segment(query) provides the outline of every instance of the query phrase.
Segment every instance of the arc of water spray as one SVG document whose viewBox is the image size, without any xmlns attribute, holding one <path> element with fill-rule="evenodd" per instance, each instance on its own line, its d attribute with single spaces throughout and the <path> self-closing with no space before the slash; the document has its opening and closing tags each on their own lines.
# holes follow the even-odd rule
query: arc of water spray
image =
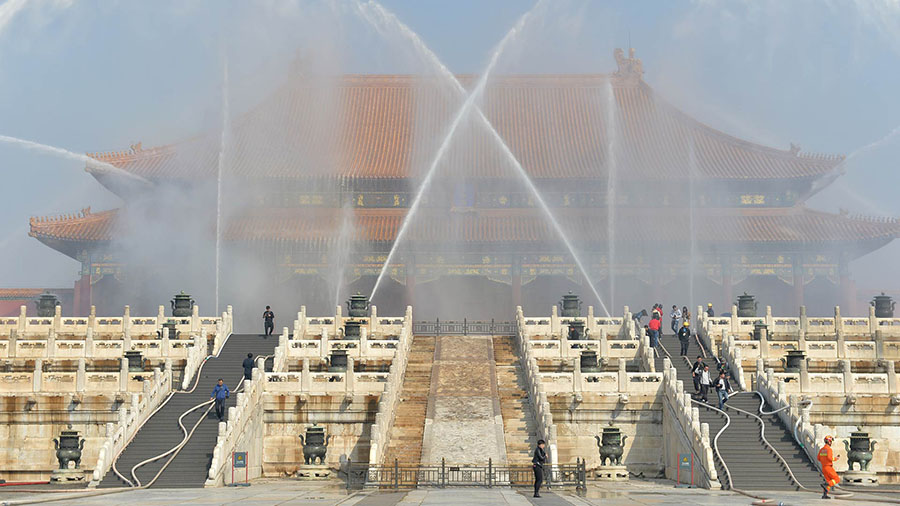
<svg viewBox="0 0 900 506">
<path fill-rule="evenodd" d="M 611 305 L 615 306 L 615 270 L 616 250 L 615 246 L 616 232 L 617 164 L 617 130 L 618 126 L 616 113 L 617 103 L 612 85 L 611 78 L 607 78 L 605 87 L 607 95 L 606 113 L 607 135 L 607 242 L 608 251 L 607 262 Z"/>
<path fill-rule="evenodd" d="M 227 56 L 224 62 L 222 96 L 222 121 L 220 139 L 220 147 L 217 164 L 217 178 L 216 219 L 215 258 L 215 310 L 217 314 L 219 310 L 220 280 L 220 256 L 222 233 L 222 203 L 223 173 L 225 168 L 227 137 L 230 126 L 229 83 L 228 61 Z"/>
<path fill-rule="evenodd" d="M 373 298 L 419 203 L 459 123 L 473 107 L 479 119 L 488 130 L 492 138 L 515 166 L 517 174 L 521 177 L 560 236 L 582 273 L 605 314 L 610 315 L 607 309 L 570 241 L 563 232 L 562 227 L 514 154 L 480 108 L 474 105 L 486 85 L 488 78 L 505 46 L 524 26 L 528 18 L 544 1 L 540 0 L 520 18 L 514 26 L 501 41 L 496 48 L 489 63 L 472 92 L 467 96 L 466 100 L 451 125 L 449 132 L 430 167 L 402 225 L 386 261 L 377 279 L 372 292 Z M 357 4 L 361 8 L 370 7 L 385 20 L 396 25 L 410 39 L 414 46 L 432 62 L 443 77 L 447 79 L 461 95 L 465 96 L 466 90 L 456 77 L 424 43 L 419 36 L 393 14 L 376 1 L 371 0 L 363 4 Z M 362 10 L 363 18 L 379 28 Z"/>
<path fill-rule="evenodd" d="M 900 126 L 896 127 L 885 136 L 868 144 L 856 149 L 848 155 L 844 162 L 845 163 L 860 155 L 872 150 L 876 149 L 890 142 L 900 134 Z"/>
<path fill-rule="evenodd" d="M 62 158 L 84 162 L 88 167 L 92 167 L 100 169 L 126 177 L 145 184 L 149 184 L 149 181 L 142 177 L 119 168 L 111 164 L 96 159 L 86 155 L 73 152 L 65 149 L 11 136 L 0 135 L 0 142 L 3 142 L 42 152 Z"/>
</svg>

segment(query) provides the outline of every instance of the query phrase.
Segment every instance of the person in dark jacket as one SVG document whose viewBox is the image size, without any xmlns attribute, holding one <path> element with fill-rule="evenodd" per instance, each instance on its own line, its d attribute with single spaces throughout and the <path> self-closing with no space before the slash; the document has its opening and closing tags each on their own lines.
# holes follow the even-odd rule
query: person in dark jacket
<svg viewBox="0 0 900 506">
<path fill-rule="evenodd" d="M 223 379 L 219 378 L 215 387 L 211 395 L 211 400 L 215 400 L 215 409 L 217 418 L 220 422 L 224 420 L 225 410 L 225 400 L 229 397 L 230 393 L 228 388 L 224 383 Z"/>
<path fill-rule="evenodd" d="M 719 376 L 716 380 L 714 385 L 718 398 L 718 406 L 720 410 L 722 410 L 726 401 L 728 400 L 728 394 L 732 392 L 731 386 L 726 376 L 725 371 L 720 371 Z"/>
<path fill-rule="evenodd" d="M 689 327 L 689 322 L 685 321 L 682 327 L 678 330 L 677 335 L 681 345 L 680 355 L 687 356 L 689 347 L 689 343 L 691 336 L 691 330 Z"/>
<path fill-rule="evenodd" d="M 534 497 L 540 497 L 539 492 L 543 482 L 544 476 L 544 466 L 547 457 L 544 448 L 545 444 L 545 440 L 539 440 L 535 449 L 532 461 L 534 477 Z"/>
<path fill-rule="evenodd" d="M 694 390 L 695 394 L 699 393 L 700 389 L 700 378 L 704 369 L 706 365 L 702 360 L 702 356 L 698 355 L 695 362 L 692 366 L 691 370 L 693 382 Z"/>
<path fill-rule="evenodd" d="M 707 316 L 711 318 L 715 316 L 715 314 L 712 303 L 708 303 L 707 308 Z"/>
<path fill-rule="evenodd" d="M 243 360 L 242 365 L 244 372 L 244 378 L 248 381 L 252 379 L 252 370 L 255 366 L 252 353 L 248 353 L 246 358 Z"/>
<path fill-rule="evenodd" d="M 274 329 L 274 312 L 272 312 L 270 306 L 267 305 L 263 315 L 264 323 L 264 332 L 266 336 L 271 335 Z"/>
</svg>

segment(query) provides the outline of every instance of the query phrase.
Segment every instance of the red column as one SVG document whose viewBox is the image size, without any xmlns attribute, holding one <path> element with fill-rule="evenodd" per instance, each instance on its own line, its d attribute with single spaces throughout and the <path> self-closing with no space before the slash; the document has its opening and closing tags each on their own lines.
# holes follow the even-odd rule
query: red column
<svg viewBox="0 0 900 506">
<path fill-rule="evenodd" d="M 730 260 L 722 262 L 722 277 L 723 299 L 717 306 L 714 302 L 714 307 L 718 307 L 717 311 L 720 313 L 731 311 L 731 307 L 734 302 L 732 271 Z"/>
<path fill-rule="evenodd" d="M 790 314 L 799 314 L 800 307 L 804 305 L 804 285 L 802 261 L 798 260 L 794 261 L 792 268 L 793 286 L 793 303 L 794 307 L 793 310 L 795 312 Z"/>
<path fill-rule="evenodd" d="M 73 305 L 72 312 L 73 316 L 84 316 L 88 315 L 91 302 L 91 292 L 90 273 L 81 276 L 74 284 Z"/>
<path fill-rule="evenodd" d="M 840 299 L 840 304 L 843 310 L 842 314 L 848 316 L 855 315 L 855 285 L 850 278 L 849 267 L 849 260 L 847 254 L 842 254 L 840 258 L 839 265 Z"/>
<path fill-rule="evenodd" d="M 415 294 L 415 265 L 411 262 L 407 262 L 406 267 L 406 284 L 405 291 L 406 305 L 410 305 L 414 306 Z"/>
<path fill-rule="evenodd" d="M 517 307 L 522 305 L 522 291 L 521 274 L 520 269 L 514 267 L 512 273 L 511 284 L 512 302 L 513 308 Z"/>
</svg>

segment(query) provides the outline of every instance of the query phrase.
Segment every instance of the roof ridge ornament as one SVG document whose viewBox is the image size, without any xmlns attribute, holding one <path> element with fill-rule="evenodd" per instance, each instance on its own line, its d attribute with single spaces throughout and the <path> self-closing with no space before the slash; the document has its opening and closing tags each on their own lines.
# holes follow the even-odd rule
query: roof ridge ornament
<svg viewBox="0 0 900 506">
<path fill-rule="evenodd" d="M 617 71 L 612 75 L 624 83 L 629 84 L 638 84 L 642 79 L 643 72 L 642 61 L 635 57 L 635 49 L 630 47 L 627 59 L 622 48 L 615 48 L 614 55 L 617 65 Z"/>
</svg>

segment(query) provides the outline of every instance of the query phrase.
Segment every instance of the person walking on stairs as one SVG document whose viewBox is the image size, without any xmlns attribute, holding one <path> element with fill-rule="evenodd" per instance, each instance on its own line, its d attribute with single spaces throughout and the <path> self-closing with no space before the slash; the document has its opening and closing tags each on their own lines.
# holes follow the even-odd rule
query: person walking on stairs
<svg viewBox="0 0 900 506">
<path fill-rule="evenodd" d="M 719 372 L 719 375 L 715 382 L 714 386 L 718 397 L 718 408 L 722 410 L 726 401 L 728 400 L 728 395 L 733 392 L 724 370 Z"/>
<path fill-rule="evenodd" d="M 230 393 L 228 388 L 224 383 L 224 379 L 219 378 L 216 385 L 213 390 L 211 396 L 211 400 L 214 400 L 216 415 L 220 422 L 224 420 L 225 410 L 225 400 L 229 397 Z"/>
<path fill-rule="evenodd" d="M 682 316 L 682 312 L 678 309 L 676 305 L 672 305 L 672 310 L 670 314 L 671 322 L 671 328 L 673 333 L 677 333 L 679 329 L 678 328 L 678 323 Z"/>
<path fill-rule="evenodd" d="M 833 437 L 829 435 L 824 438 L 824 445 L 819 451 L 817 457 L 821 465 L 824 481 L 822 485 L 823 491 L 822 499 L 831 499 L 832 497 L 828 495 L 832 488 L 840 482 L 840 478 L 834 469 L 833 464 L 840 458 L 833 455 L 832 445 L 833 441 Z"/>
<path fill-rule="evenodd" d="M 681 347 L 680 354 L 682 356 L 686 356 L 688 355 L 690 336 L 691 338 L 691 331 L 689 327 L 689 322 L 685 321 L 682 326 L 677 332 L 677 336 L 680 342 Z"/>
<path fill-rule="evenodd" d="M 532 459 L 534 478 L 534 497 L 541 497 L 539 493 L 544 477 L 544 465 L 546 461 L 546 453 L 544 449 L 545 441 L 541 439 L 537 443 Z"/>
<path fill-rule="evenodd" d="M 274 328 L 274 312 L 271 311 L 270 306 L 267 305 L 265 310 L 263 314 L 264 324 L 264 336 L 272 335 Z"/>
<path fill-rule="evenodd" d="M 711 384 L 711 380 L 708 366 L 704 364 L 703 370 L 700 377 L 700 398 L 704 403 L 709 404 L 708 395 L 709 388 Z"/>
<path fill-rule="evenodd" d="M 254 367 L 253 353 L 248 353 L 246 358 L 243 360 L 242 365 L 243 368 L 245 381 L 250 381 L 252 378 L 252 370 Z"/>
<path fill-rule="evenodd" d="M 650 343 L 651 347 L 656 348 L 658 347 L 661 327 L 661 320 L 654 313 L 654 317 L 650 321 L 648 325 L 649 331 L 649 335 Z"/>
<path fill-rule="evenodd" d="M 695 362 L 692 366 L 691 370 L 694 389 L 694 393 L 697 394 L 700 392 L 700 378 L 704 369 L 706 365 L 703 361 L 701 355 L 698 355 Z"/>
</svg>

